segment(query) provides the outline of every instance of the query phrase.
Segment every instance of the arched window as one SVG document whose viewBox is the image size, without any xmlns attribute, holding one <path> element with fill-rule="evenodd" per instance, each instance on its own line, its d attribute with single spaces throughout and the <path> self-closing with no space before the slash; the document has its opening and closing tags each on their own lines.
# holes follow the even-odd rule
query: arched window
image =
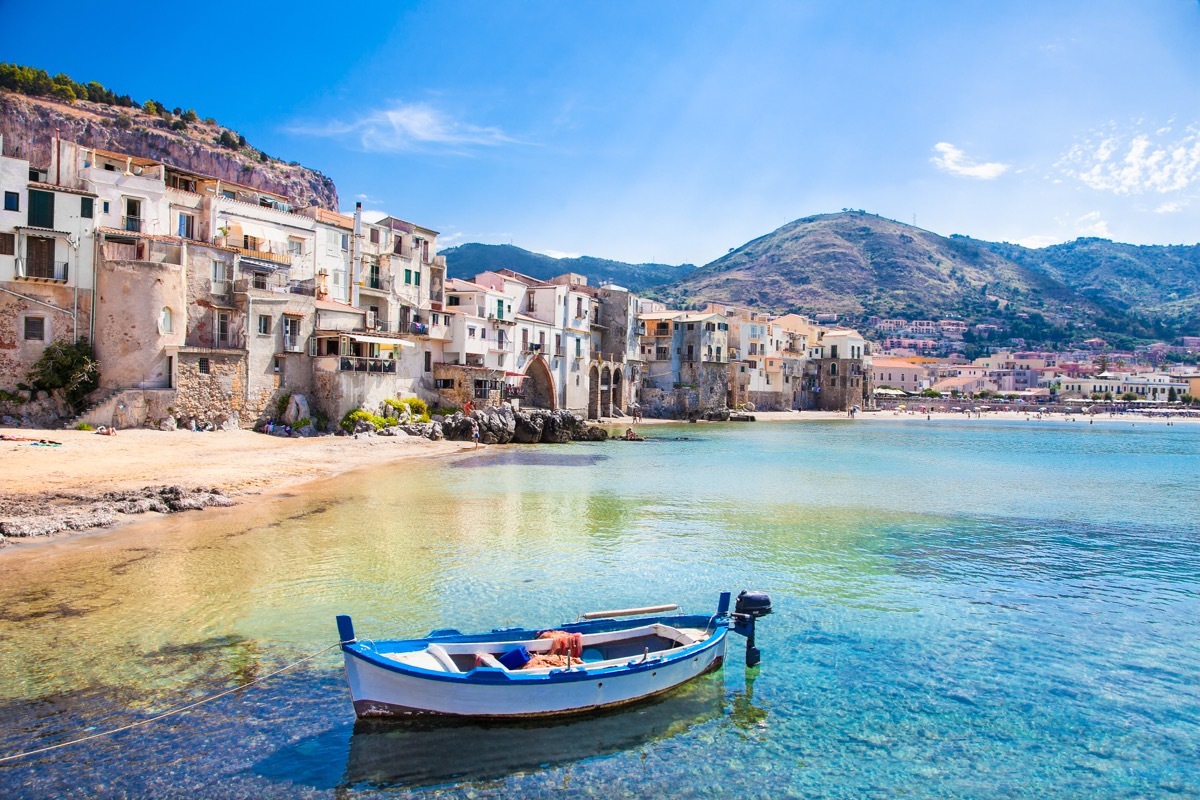
<svg viewBox="0 0 1200 800">
<path fill-rule="evenodd" d="M 173 315 L 171 309 L 168 307 L 163 307 L 160 316 L 160 331 L 165 334 L 173 332 Z"/>
<path fill-rule="evenodd" d="M 829 366 L 829 373 L 832 377 L 837 375 L 837 364 L 832 362 Z"/>
</svg>

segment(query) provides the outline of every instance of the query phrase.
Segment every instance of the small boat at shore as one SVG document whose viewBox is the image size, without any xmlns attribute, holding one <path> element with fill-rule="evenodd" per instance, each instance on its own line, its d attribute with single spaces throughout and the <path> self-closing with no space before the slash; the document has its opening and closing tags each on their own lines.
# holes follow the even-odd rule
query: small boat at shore
<svg viewBox="0 0 1200 800">
<path fill-rule="evenodd" d="M 725 658 L 726 636 L 730 630 L 747 637 L 747 666 L 758 663 L 760 655 L 754 641 L 755 620 L 771 612 L 770 597 L 763 592 L 741 592 L 731 613 L 729 592 L 722 593 L 714 614 L 684 615 L 675 604 L 581 614 L 578 620 L 549 630 L 499 629 L 484 634 L 466 634 L 450 629 L 435 630 L 421 639 L 383 640 L 356 639 L 351 617 L 337 616 L 339 636 L 355 711 L 358 717 L 399 716 L 427 714 L 479 718 L 527 718 L 577 714 L 631 703 L 660 694 L 719 667 Z"/>
</svg>

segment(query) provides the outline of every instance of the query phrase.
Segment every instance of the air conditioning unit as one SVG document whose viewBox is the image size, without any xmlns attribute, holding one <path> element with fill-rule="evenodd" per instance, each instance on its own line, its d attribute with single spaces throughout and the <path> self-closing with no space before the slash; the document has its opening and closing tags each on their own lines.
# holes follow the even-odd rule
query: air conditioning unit
<svg viewBox="0 0 1200 800">
<path fill-rule="evenodd" d="M 366 327 L 373 330 L 378 327 L 377 313 L 372 311 L 366 311 Z"/>
</svg>

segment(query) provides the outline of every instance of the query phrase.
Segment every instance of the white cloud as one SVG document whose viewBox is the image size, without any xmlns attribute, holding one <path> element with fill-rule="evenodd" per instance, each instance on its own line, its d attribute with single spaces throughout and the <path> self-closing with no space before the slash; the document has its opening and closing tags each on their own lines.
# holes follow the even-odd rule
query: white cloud
<svg viewBox="0 0 1200 800">
<path fill-rule="evenodd" d="M 287 130 L 296 134 L 330 138 L 357 138 L 363 150 L 370 152 L 402 152 L 427 149 L 460 149 L 478 146 L 494 146 L 518 142 L 498 128 L 479 126 L 456 120 L 445 113 L 427 104 L 397 102 L 386 108 L 371 111 L 352 122 L 333 120 L 320 126 L 294 125 Z"/>
<path fill-rule="evenodd" d="M 1179 200 L 1174 200 L 1162 204 L 1154 209 L 1154 213 L 1159 214 L 1165 214 L 1176 213 L 1183 210 L 1189 206 L 1188 202 Z"/>
<path fill-rule="evenodd" d="M 556 259 L 571 258 L 577 258 L 581 256 L 581 253 L 559 251 L 551 249 L 543 249 L 543 250 L 536 251 L 540 253 Z"/>
<path fill-rule="evenodd" d="M 1162 127 L 1151 133 L 1136 131 L 1119 133 L 1115 124 L 1110 124 L 1104 133 L 1072 146 L 1057 165 L 1067 175 L 1080 181 L 1090 188 L 1120 195 L 1140 194 L 1146 192 L 1168 193 L 1181 191 L 1200 184 L 1200 130 L 1190 126 L 1182 135 L 1169 139 L 1171 127 Z"/>
<path fill-rule="evenodd" d="M 931 158 L 931 162 L 940 169 L 952 175 L 987 180 L 997 179 L 1009 169 L 1010 165 L 997 162 L 979 163 L 969 157 L 959 148 L 947 142 L 939 142 L 932 149 L 938 154 Z"/>
<path fill-rule="evenodd" d="M 1057 237 L 1051 235 L 1039 234 L 1035 234 L 1017 240 L 1013 243 L 1029 248 L 1041 248 L 1060 243 L 1061 240 Z"/>
<path fill-rule="evenodd" d="M 1111 238 L 1111 234 L 1108 227 L 1108 223 L 1101 218 L 1101 214 L 1097 210 L 1083 215 L 1076 220 L 1076 225 L 1079 235 L 1103 238 Z"/>
</svg>

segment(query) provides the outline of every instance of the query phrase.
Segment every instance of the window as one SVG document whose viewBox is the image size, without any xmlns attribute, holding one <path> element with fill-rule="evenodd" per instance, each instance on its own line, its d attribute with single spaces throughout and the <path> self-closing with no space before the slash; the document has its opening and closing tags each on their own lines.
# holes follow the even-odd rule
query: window
<svg viewBox="0 0 1200 800">
<path fill-rule="evenodd" d="M 497 330 L 496 335 L 497 346 L 501 349 L 505 348 L 507 343 L 506 338 L 506 334 L 504 330 Z"/>
<path fill-rule="evenodd" d="M 31 227 L 54 228 L 54 201 L 55 195 L 51 192 L 40 191 L 31 189 L 28 193 L 29 198 L 28 223 Z"/>
<path fill-rule="evenodd" d="M 288 251 L 290 255 L 295 256 L 303 255 L 303 241 L 298 239 L 289 238 L 288 243 Z"/>
<path fill-rule="evenodd" d="M 102 201 L 102 213 L 107 214 L 110 212 L 110 205 L 108 201 Z"/>
<path fill-rule="evenodd" d="M 404 281 L 407 286 L 412 284 L 412 269 L 404 269 Z"/>
<path fill-rule="evenodd" d="M 838 358 L 838 345 L 831 345 L 830 350 L 831 353 L 830 357 L 834 359 Z"/>
<path fill-rule="evenodd" d="M 219 260 L 213 260 L 212 265 L 211 288 L 212 293 L 217 294 L 223 294 L 227 291 L 228 287 L 230 269 L 231 265 Z"/>
<path fill-rule="evenodd" d="M 424 372 L 431 372 L 432 358 L 432 354 L 429 350 L 424 353 Z"/>
<path fill-rule="evenodd" d="M 419 269 L 414 272 L 414 285 L 419 287 L 421 284 L 421 274 Z"/>
<path fill-rule="evenodd" d="M 122 228 L 127 231 L 140 232 L 142 229 L 141 206 L 141 200 L 134 198 L 125 198 L 124 202 L 125 208 L 125 215 Z"/>
<path fill-rule="evenodd" d="M 455 389 L 455 381 L 452 379 L 446 379 L 435 379 L 435 388 L 444 390 L 447 389 Z"/>
<path fill-rule="evenodd" d="M 665 360 L 669 359 L 669 349 L 666 347 L 656 347 L 656 360 Z"/>
<path fill-rule="evenodd" d="M 468 328 L 468 338 L 472 338 L 472 339 L 476 337 L 476 329 L 473 325 Z"/>
<path fill-rule="evenodd" d="M 582 340 L 579 338 L 575 338 L 575 357 L 578 358 L 582 356 Z"/>
<path fill-rule="evenodd" d="M 261 290 L 268 290 L 268 281 L 266 273 L 256 273 L 258 272 L 252 274 L 252 282 L 253 288 Z"/>
<path fill-rule="evenodd" d="M 522 328 L 521 335 L 522 346 L 521 350 L 526 352 L 529 351 L 529 328 Z"/>
<path fill-rule="evenodd" d="M 378 244 L 380 239 L 379 238 L 379 230 L 372 228 L 370 231 L 370 242 L 374 244 Z"/>
<path fill-rule="evenodd" d="M 24 318 L 24 340 L 45 341 L 45 318 L 38 316 L 29 316 Z"/>
<path fill-rule="evenodd" d="M 19 211 L 19 195 L 17 192 L 9 191 L 4 191 L 4 210 L 9 211 Z"/>
<path fill-rule="evenodd" d="M 94 214 L 94 199 L 89 197 L 83 197 L 81 200 L 81 205 L 80 214 L 81 218 L 93 218 Z"/>
<path fill-rule="evenodd" d="M 555 355 L 561 356 L 563 353 L 562 338 L 562 334 L 555 334 Z"/>
<path fill-rule="evenodd" d="M 272 331 L 272 318 L 268 315 L 258 315 L 257 322 L 258 333 L 264 335 L 269 335 Z"/>
<path fill-rule="evenodd" d="M 529 312 L 533 312 L 536 310 L 535 295 L 531 292 L 528 296 L 528 302 L 527 309 Z"/>
<path fill-rule="evenodd" d="M 168 307 L 163 307 L 160 313 L 160 332 L 165 334 L 173 332 L 173 315 L 171 309 Z"/>
<path fill-rule="evenodd" d="M 349 234 L 340 234 L 340 249 L 343 251 L 349 251 Z"/>
<path fill-rule="evenodd" d="M 206 357 L 200 357 L 198 360 L 198 370 L 200 374 L 210 374 L 210 359 Z"/>
<path fill-rule="evenodd" d="M 583 318 L 583 299 L 577 296 L 576 314 L 576 318 Z"/>
<path fill-rule="evenodd" d="M 224 311 L 219 311 L 216 315 L 216 334 L 217 346 L 228 346 L 230 342 L 230 326 L 231 316 L 230 312 Z"/>
<path fill-rule="evenodd" d="M 461 301 L 460 297 L 456 295 L 449 295 L 447 299 L 447 304 L 450 306 L 459 306 Z"/>
<path fill-rule="evenodd" d="M 15 235 L 10 233 L 0 233 L 0 255 L 15 255 Z"/>
<path fill-rule="evenodd" d="M 180 213 L 179 217 L 178 226 L 178 237 L 189 239 L 194 239 L 195 227 L 195 216 Z"/>
</svg>

